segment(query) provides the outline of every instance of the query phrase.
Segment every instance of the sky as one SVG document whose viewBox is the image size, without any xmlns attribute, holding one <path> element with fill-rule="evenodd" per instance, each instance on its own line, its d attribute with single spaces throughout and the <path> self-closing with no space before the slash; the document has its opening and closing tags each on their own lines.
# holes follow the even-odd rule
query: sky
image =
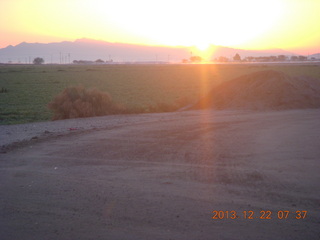
<svg viewBox="0 0 320 240">
<path fill-rule="evenodd" d="M 211 44 L 215 45 L 246 49 L 270 49 L 279 48 L 301 54 L 310 54 L 320 52 L 320 0 L 199 0 L 88 0 L 0 0 L 0 49 L 10 45 L 14 46 L 22 42 L 39 42 L 44 43 L 66 41 L 72 41 L 82 38 L 87 38 L 106 41 L 147 45 L 174 46 L 195 46 L 200 50 L 205 51 Z"/>
</svg>

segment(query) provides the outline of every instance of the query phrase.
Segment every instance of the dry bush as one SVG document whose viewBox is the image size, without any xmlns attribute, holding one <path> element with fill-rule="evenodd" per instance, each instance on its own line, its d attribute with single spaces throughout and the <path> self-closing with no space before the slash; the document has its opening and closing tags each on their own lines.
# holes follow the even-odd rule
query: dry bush
<svg viewBox="0 0 320 240">
<path fill-rule="evenodd" d="M 53 112 L 53 120 L 90 117 L 107 115 L 112 114 L 118 114 L 125 113 L 125 108 L 122 106 L 113 102 L 109 94 L 100 91 L 96 89 L 85 89 L 82 85 L 77 87 L 69 87 L 65 89 L 48 104 L 48 108 Z"/>
</svg>

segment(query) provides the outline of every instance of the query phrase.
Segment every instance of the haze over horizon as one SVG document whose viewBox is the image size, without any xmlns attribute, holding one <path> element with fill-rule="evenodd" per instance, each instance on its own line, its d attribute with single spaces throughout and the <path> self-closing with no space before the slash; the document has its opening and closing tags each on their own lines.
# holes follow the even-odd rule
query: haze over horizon
<svg viewBox="0 0 320 240">
<path fill-rule="evenodd" d="M 199 0 L 195 3 L 177 0 L 150 1 L 142 0 L 131 1 L 125 0 L 112 1 L 92 0 L 3 0 L 0 4 L 0 48 L 4 48 L 10 45 L 14 46 L 24 42 L 32 43 L 36 42 L 45 43 L 67 41 L 72 41 L 83 38 L 93 39 L 111 42 L 157 46 L 179 46 L 186 47 L 195 46 L 199 51 L 206 52 L 210 50 L 209 46 L 214 45 L 253 50 L 272 49 L 280 49 L 306 55 L 320 52 L 320 33 L 317 26 L 320 21 L 320 0 L 270 0 L 266 1 L 252 0 L 233 0 L 217 1 Z"/>
</svg>

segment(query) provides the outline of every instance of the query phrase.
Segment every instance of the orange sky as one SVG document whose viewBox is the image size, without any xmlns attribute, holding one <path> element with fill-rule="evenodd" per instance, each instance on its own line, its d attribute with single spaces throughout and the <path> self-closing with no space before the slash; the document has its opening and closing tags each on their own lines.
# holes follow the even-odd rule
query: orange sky
<svg viewBox="0 0 320 240">
<path fill-rule="evenodd" d="M 28 0 L 0 0 L 0 49 L 9 45 L 16 45 L 22 42 L 54 42 L 79 39 L 83 37 L 114 42 L 134 43 L 152 45 L 183 46 L 193 46 L 205 50 L 210 44 L 249 49 L 280 48 L 302 54 L 320 52 L 320 0 L 268 0 L 264 1 L 254 0 L 199 0 L 195 1 L 179 0 L 163 0 L 159 1 L 145 0 Z"/>
</svg>

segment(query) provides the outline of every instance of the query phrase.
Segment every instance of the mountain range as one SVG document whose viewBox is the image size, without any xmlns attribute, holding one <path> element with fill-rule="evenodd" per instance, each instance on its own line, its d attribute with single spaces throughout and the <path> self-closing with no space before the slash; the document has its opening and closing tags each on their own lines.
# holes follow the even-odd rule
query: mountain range
<svg viewBox="0 0 320 240">
<path fill-rule="evenodd" d="M 93 61 L 100 59 L 107 61 L 113 60 L 115 62 L 181 62 L 182 59 L 189 59 L 193 53 L 191 47 L 174 47 L 152 46 L 132 44 L 116 43 L 112 43 L 108 42 L 83 38 L 73 41 L 68 41 L 52 43 L 29 43 L 23 42 L 15 46 L 9 46 L 0 49 L 0 63 L 31 63 L 35 57 L 42 57 L 45 61 L 45 63 L 71 63 L 75 60 L 84 60 Z M 248 56 L 259 57 L 257 56 L 286 55 L 291 56 L 296 54 L 281 49 L 261 50 L 260 51 L 239 49 L 211 45 L 214 49 L 210 60 L 222 56 L 229 58 L 232 58 L 237 52 L 242 58 Z"/>
</svg>

